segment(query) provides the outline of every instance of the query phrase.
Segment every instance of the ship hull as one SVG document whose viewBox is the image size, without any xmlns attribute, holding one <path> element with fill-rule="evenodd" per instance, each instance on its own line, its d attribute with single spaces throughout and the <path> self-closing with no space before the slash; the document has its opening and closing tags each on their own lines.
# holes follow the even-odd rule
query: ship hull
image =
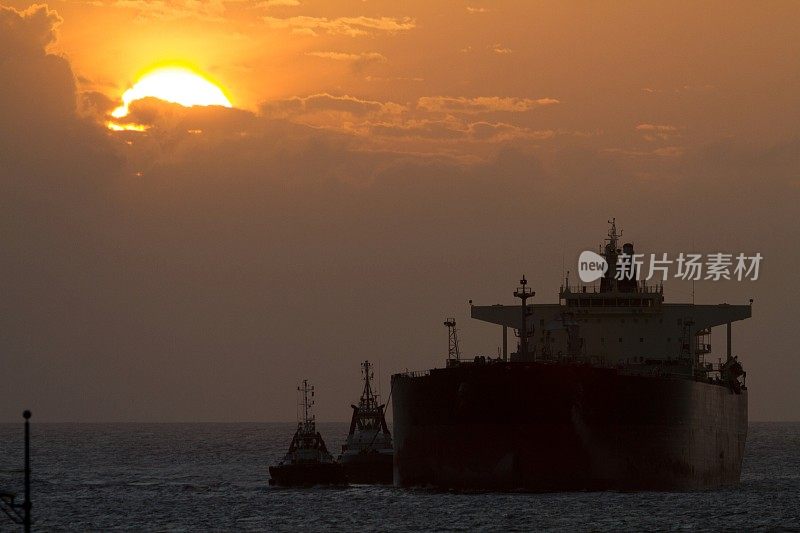
<svg viewBox="0 0 800 533">
<path fill-rule="evenodd" d="M 367 484 L 392 484 L 393 480 L 393 453 L 367 452 L 347 454 L 343 454 L 340 459 L 341 464 L 350 483 Z"/>
<path fill-rule="evenodd" d="M 310 463 L 308 464 L 289 464 L 273 466 L 269 467 L 269 472 L 271 477 L 269 481 L 269 485 L 286 486 L 304 486 L 306 487 L 318 485 L 347 485 L 347 480 L 340 463 Z"/>
<path fill-rule="evenodd" d="M 434 370 L 425 376 L 395 375 L 392 379 L 395 442 L 394 483 L 399 486 L 430 486 L 451 489 L 557 491 L 592 490 L 686 490 L 712 488 L 738 483 L 747 430 L 747 391 L 737 394 L 725 386 L 676 377 L 629 375 L 617 370 L 580 365 L 532 363 L 493 363 L 484 365 L 473 364 Z"/>
</svg>

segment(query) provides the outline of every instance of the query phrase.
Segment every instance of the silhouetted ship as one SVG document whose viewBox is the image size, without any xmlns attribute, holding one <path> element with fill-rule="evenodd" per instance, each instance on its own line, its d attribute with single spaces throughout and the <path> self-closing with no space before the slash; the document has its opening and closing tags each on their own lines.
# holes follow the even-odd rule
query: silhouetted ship
<svg viewBox="0 0 800 533">
<path fill-rule="evenodd" d="M 315 420 L 311 412 L 314 401 L 309 398 L 309 392 L 313 399 L 314 388 L 308 386 L 307 380 L 303 380 L 302 387 L 297 388 L 302 394 L 302 419 L 299 423 L 288 450 L 284 457 L 277 465 L 269 467 L 270 479 L 269 484 L 283 486 L 302 486 L 346 484 L 346 478 L 342 467 L 328 451 L 322 437 L 315 427 Z"/>
<path fill-rule="evenodd" d="M 371 384 L 372 373 L 370 361 L 364 361 L 362 367 L 364 386 L 358 405 L 351 405 L 353 412 L 346 444 L 342 445 L 342 452 L 339 459 L 350 483 L 392 483 L 393 471 L 393 452 L 391 436 L 385 420 L 385 405 L 379 404 L 377 395 L 372 391 Z"/>
<path fill-rule="evenodd" d="M 533 294 L 524 277 L 514 295 L 522 305 L 472 306 L 471 317 L 502 326 L 503 357 L 477 357 L 471 361 L 460 360 L 454 320 L 448 320 L 451 348 L 446 368 L 392 375 L 396 485 L 463 489 L 522 489 L 534 491 L 610 490 L 684 490 L 716 487 L 738 483 L 747 432 L 747 393 L 742 366 L 731 352 L 731 323 L 751 317 L 751 305 L 664 304 L 663 286 L 647 286 L 635 270 L 632 279 L 614 279 L 620 253 L 633 254 L 632 243 L 618 249 L 618 236 L 613 220 L 603 254 L 609 266 L 597 290 L 591 286 L 562 286 L 558 304 L 527 304 Z M 717 364 L 705 362 L 712 326 L 727 325 L 727 356 Z M 507 356 L 506 330 L 513 327 L 519 338 L 517 352 Z"/>
</svg>

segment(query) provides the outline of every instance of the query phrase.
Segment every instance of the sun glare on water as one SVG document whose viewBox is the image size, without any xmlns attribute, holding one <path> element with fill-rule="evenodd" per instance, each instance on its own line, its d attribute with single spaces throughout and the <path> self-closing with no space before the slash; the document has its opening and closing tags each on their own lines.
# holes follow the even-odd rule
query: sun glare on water
<svg viewBox="0 0 800 533">
<path fill-rule="evenodd" d="M 155 98 L 187 107 L 194 106 L 221 106 L 231 108 L 232 104 L 221 88 L 199 74 L 189 69 L 182 67 L 160 67 L 144 75 L 129 89 L 122 94 L 122 105 L 113 110 L 111 114 L 115 119 L 120 119 L 128 115 L 130 103 L 149 97 Z M 116 125 L 121 129 L 129 129 L 120 125 Z"/>
</svg>

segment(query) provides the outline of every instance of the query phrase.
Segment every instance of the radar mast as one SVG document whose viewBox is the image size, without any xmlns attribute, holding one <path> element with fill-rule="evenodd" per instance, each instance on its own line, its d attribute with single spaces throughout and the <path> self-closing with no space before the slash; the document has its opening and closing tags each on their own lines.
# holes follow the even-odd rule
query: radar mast
<svg viewBox="0 0 800 533">
<path fill-rule="evenodd" d="M 449 365 L 452 362 L 456 362 L 460 361 L 460 349 L 458 337 L 458 331 L 456 327 L 456 322 L 454 318 L 447 318 L 443 324 L 448 328 L 448 356 L 447 360 Z"/>
</svg>

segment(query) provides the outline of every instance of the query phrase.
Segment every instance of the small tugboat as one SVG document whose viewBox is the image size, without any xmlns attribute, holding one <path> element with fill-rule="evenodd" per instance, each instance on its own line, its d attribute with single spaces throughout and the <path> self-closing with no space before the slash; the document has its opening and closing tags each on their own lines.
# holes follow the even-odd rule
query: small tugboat
<svg viewBox="0 0 800 533">
<path fill-rule="evenodd" d="M 347 481 L 342 467 L 328 451 L 320 433 L 316 431 L 314 417 L 310 412 L 315 400 L 308 398 L 314 396 L 314 387 L 308 385 L 307 380 L 303 380 L 302 385 L 297 390 L 302 393 L 302 421 L 298 422 L 298 426 L 287 453 L 277 465 L 269 467 L 270 479 L 268 484 L 282 486 L 344 485 Z"/>
<path fill-rule="evenodd" d="M 370 361 L 363 361 L 362 366 L 364 388 L 358 405 L 352 405 L 353 413 L 347 441 L 342 447 L 342 452 L 339 459 L 349 481 L 355 483 L 368 483 L 391 484 L 393 480 L 393 447 L 391 435 L 385 420 L 385 405 L 378 404 L 378 396 L 372 391 L 371 384 L 372 374 Z"/>
</svg>

